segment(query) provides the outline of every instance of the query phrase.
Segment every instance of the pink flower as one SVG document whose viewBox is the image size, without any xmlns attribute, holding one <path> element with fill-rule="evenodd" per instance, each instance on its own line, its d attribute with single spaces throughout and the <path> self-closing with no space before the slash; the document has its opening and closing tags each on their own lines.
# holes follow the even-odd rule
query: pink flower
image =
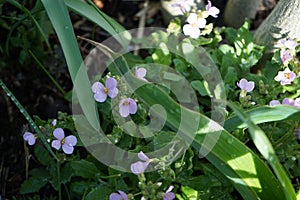
<svg viewBox="0 0 300 200">
<path fill-rule="evenodd" d="M 74 147 L 77 143 L 77 139 L 76 137 L 72 135 L 65 137 L 65 136 L 64 132 L 62 128 L 56 128 L 53 132 L 54 137 L 58 140 L 53 140 L 51 144 L 52 147 L 58 150 L 62 147 L 63 151 L 67 154 L 72 154 L 74 149 Z"/>
<path fill-rule="evenodd" d="M 213 6 L 212 5 L 210 0 L 208 0 L 208 4 L 206 6 L 206 11 L 208 11 L 208 14 L 213 17 L 216 18 L 217 18 L 219 13 L 220 13 L 220 11 L 217 7 Z"/>
<path fill-rule="evenodd" d="M 176 7 L 180 8 L 181 12 L 184 14 L 190 11 L 191 8 L 190 7 L 187 1 L 188 0 L 179 0 L 175 3 L 171 4 L 172 7 Z"/>
<path fill-rule="evenodd" d="M 175 194 L 172 192 L 171 192 L 174 187 L 175 186 L 170 186 L 167 190 L 163 195 L 163 200 L 171 200 L 175 199 Z"/>
<path fill-rule="evenodd" d="M 131 170 L 134 174 L 138 175 L 139 174 L 144 173 L 144 172 L 147 168 L 150 162 L 151 162 L 151 158 L 150 160 L 141 150 L 138 154 L 138 156 L 142 161 L 138 161 L 132 164 L 131 165 Z M 142 162 L 143 160 L 145 162 Z"/>
<path fill-rule="evenodd" d="M 95 82 L 92 86 L 91 88 L 94 94 L 94 99 L 98 102 L 104 102 L 108 95 L 110 98 L 114 98 L 117 96 L 118 92 L 117 85 L 117 81 L 113 78 L 107 78 L 106 80 L 105 87 L 102 83 L 98 82 Z"/>
<path fill-rule="evenodd" d="M 279 82 L 280 80 L 280 84 L 283 85 L 291 84 L 294 80 L 296 78 L 296 74 L 294 72 L 290 71 L 291 70 L 287 67 L 284 71 L 279 71 L 277 75 L 274 79 Z"/>
<path fill-rule="evenodd" d="M 183 27 L 183 33 L 187 36 L 189 36 L 195 39 L 197 39 L 200 35 L 200 28 L 204 28 L 206 25 L 206 20 L 203 18 L 198 18 L 197 14 L 193 13 L 191 13 L 187 19 L 187 22 L 190 24 L 185 24 Z"/>
<path fill-rule="evenodd" d="M 148 71 L 144 68 L 136 68 L 135 73 L 135 75 L 138 79 L 148 82 L 148 80 L 144 78 L 147 72 Z"/>
<path fill-rule="evenodd" d="M 25 132 L 23 136 L 23 139 L 28 142 L 29 145 L 34 145 L 36 141 L 36 137 L 33 133 L 29 132 Z"/>
<path fill-rule="evenodd" d="M 269 105 L 272 106 L 280 105 L 281 104 L 279 100 L 273 100 L 271 101 L 270 101 Z"/>
<path fill-rule="evenodd" d="M 109 199 L 110 200 L 128 200 L 128 197 L 126 193 L 120 190 L 118 191 L 119 193 L 120 194 L 116 193 L 111 193 Z"/>
<path fill-rule="evenodd" d="M 286 65 L 290 62 L 289 61 L 293 59 L 293 56 L 291 55 L 290 50 L 286 50 L 282 49 L 280 52 L 280 57 L 283 64 Z"/>
<path fill-rule="evenodd" d="M 295 50 L 295 49 L 298 45 L 296 41 L 290 38 L 288 39 L 283 39 L 279 41 L 281 45 L 285 48 L 287 48 L 291 50 Z"/>
<path fill-rule="evenodd" d="M 238 87 L 243 90 L 247 92 L 249 92 L 253 91 L 254 87 L 255 87 L 255 83 L 252 81 L 247 81 L 247 80 L 243 78 L 243 79 L 240 80 L 237 84 Z"/>
<path fill-rule="evenodd" d="M 130 115 L 128 114 L 135 114 L 137 111 L 137 105 L 135 101 L 133 99 L 129 98 L 124 98 L 126 99 L 122 99 L 119 104 L 119 112 L 122 117 L 126 117 Z"/>
</svg>

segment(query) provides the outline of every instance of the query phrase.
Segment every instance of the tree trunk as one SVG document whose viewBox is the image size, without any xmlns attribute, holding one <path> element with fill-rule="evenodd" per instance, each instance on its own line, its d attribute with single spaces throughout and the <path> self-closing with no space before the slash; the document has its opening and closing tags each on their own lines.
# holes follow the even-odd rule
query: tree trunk
<svg viewBox="0 0 300 200">
<path fill-rule="evenodd" d="M 254 19 L 259 8 L 262 4 L 262 0 L 229 0 L 226 5 L 224 15 L 224 21 L 226 25 L 231 26 L 237 28 L 241 26 L 244 22 L 246 18 L 250 19 Z"/>
<path fill-rule="evenodd" d="M 280 0 L 275 8 L 259 27 L 256 31 L 254 35 L 254 39 L 257 44 L 263 45 L 267 47 L 267 53 L 273 52 L 275 42 L 283 38 L 287 38 L 287 37 L 300 39 L 300 22 L 298 21 L 300 16 L 300 0 Z"/>
</svg>

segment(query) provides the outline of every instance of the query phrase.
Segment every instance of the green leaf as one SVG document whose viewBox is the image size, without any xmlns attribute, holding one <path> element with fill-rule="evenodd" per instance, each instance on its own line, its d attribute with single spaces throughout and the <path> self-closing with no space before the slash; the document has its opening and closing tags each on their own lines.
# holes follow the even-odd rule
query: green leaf
<svg viewBox="0 0 300 200">
<path fill-rule="evenodd" d="M 228 105 L 232 108 L 237 115 L 247 124 L 251 137 L 255 145 L 260 152 L 272 167 L 275 173 L 280 181 L 286 198 L 284 199 L 290 200 L 294 200 L 296 199 L 296 195 L 292 184 L 286 172 L 283 167 L 280 163 L 278 158 L 276 155 L 271 143 L 265 133 L 256 125 L 251 120 L 248 115 L 241 110 L 237 105 L 233 103 L 229 103 Z"/>
<path fill-rule="evenodd" d="M 54 164 L 54 160 L 53 159 L 50 155 L 49 153 L 43 146 L 39 145 L 35 145 L 34 152 L 35 155 L 38 160 L 42 165 L 47 166 Z"/>
<path fill-rule="evenodd" d="M 99 173 L 99 171 L 95 165 L 94 163 L 85 160 L 81 160 L 79 161 L 72 161 L 71 163 L 71 167 L 73 168 L 75 177 L 76 176 L 79 176 L 85 178 L 95 178 L 97 173 Z"/>
<path fill-rule="evenodd" d="M 123 47 L 127 47 L 129 41 L 130 41 L 131 37 L 129 33 L 118 23 L 113 19 L 104 13 L 100 10 L 96 10 L 95 7 L 92 6 L 82 1 L 66 0 L 64 0 L 67 6 L 75 12 L 97 24 L 113 36 L 117 34 L 116 38 L 120 43 Z"/>
<path fill-rule="evenodd" d="M 299 117 L 300 115 L 300 109 L 295 108 L 295 107 L 284 105 L 273 106 L 275 107 L 264 106 L 256 108 L 246 111 L 246 113 L 249 117 L 249 118 L 254 124 L 258 124 L 268 122 L 272 122 L 279 121 L 287 119 Z M 243 128 L 247 127 L 247 124 L 237 116 L 233 116 L 225 121 L 224 128 L 229 132 L 234 130 L 237 128 Z"/>
<path fill-rule="evenodd" d="M 86 200 L 99 200 L 100 196 L 101 198 L 102 199 L 108 199 L 109 196 L 111 192 L 112 192 L 110 188 L 104 185 L 103 185 L 101 186 L 100 186 L 94 189 L 90 192 L 87 195 L 85 199 Z"/>
<path fill-rule="evenodd" d="M 196 81 L 192 81 L 191 84 L 194 89 L 198 91 L 201 96 L 207 96 L 208 94 L 207 90 L 203 83 L 201 81 L 197 80 Z"/>
<path fill-rule="evenodd" d="M 26 180 L 25 180 L 23 184 L 21 186 L 20 190 L 20 194 L 25 194 L 38 192 L 39 190 L 47 184 L 48 180 L 48 179 L 43 176 L 33 176 Z"/>
</svg>

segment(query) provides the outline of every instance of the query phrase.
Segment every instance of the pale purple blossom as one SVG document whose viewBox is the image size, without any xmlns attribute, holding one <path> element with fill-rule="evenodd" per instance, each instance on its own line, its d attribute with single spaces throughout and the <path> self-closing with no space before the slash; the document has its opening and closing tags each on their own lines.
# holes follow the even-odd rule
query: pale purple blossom
<svg viewBox="0 0 300 200">
<path fill-rule="evenodd" d="M 57 124 L 57 119 L 54 119 L 51 124 L 54 126 L 58 125 Z"/>
<path fill-rule="evenodd" d="M 273 100 L 269 102 L 269 105 L 272 106 L 280 105 L 281 104 L 279 100 Z"/>
<path fill-rule="evenodd" d="M 120 190 L 117 191 L 120 193 L 111 193 L 109 199 L 110 200 L 128 200 L 128 197 L 126 193 Z"/>
<path fill-rule="evenodd" d="M 255 87 L 255 83 L 252 81 L 247 81 L 247 80 L 243 78 L 243 79 L 240 80 L 237 84 L 238 87 L 243 90 L 247 92 L 249 92 L 253 91 L 254 87 Z"/>
<path fill-rule="evenodd" d="M 219 13 L 220 13 L 220 11 L 217 7 L 213 6 L 212 7 L 211 1 L 208 0 L 208 4 L 206 6 L 206 11 L 208 11 L 208 14 L 213 17 L 216 18 L 217 18 Z"/>
<path fill-rule="evenodd" d="M 298 45 L 296 41 L 290 38 L 288 39 L 282 39 L 279 41 L 282 46 L 282 47 L 287 48 L 294 51 L 295 49 Z"/>
<path fill-rule="evenodd" d="M 188 12 L 192 9 L 191 8 L 188 2 L 186 1 L 188 0 L 178 0 L 177 2 L 170 5 L 170 6 L 174 7 L 178 7 L 184 15 L 186 13 Z"/>
<path fill-rule="evenodd" d="M 149 159 L 149 157 L 145 155 L 141 150 L 138 154 L 138 156 L 141 161 L 138 161 L 130 165 L 132 166 L 130 167 L 132 172 L 137 175 L 142 173 L 146 170 L 148 166 L 151 161 L 151 159 Z M 144 161 L 145 162 L 141 162 L 143 161 Z"/>
<path fill-rule="evenodd" d="M 135 101 L 131 98 L 124 98 L 126 99 L 122 99 L 119 104 L 119 112 L 122 117 L 126 117 L 130 115 L 128 114 L 135 114 L 137 111 L 137 105 Z"/>
<path fill-rule="evenodd" d="M 282 102 L 282 104 L 287 105 L 294 106 L 294 100 L 290 98 L 284 98 Z"/>
<path fill-rule="evenodd" d="M 98 82 L 95 82 L 92 86 L 91 88 L 94 94 L 94 99 L 98 102 L 104 102 L 108 96 L 111 98 L 115 98 L 117 95 L 118 94 L 117 83 L 116 79 L 112 78 L 107 78 L 105 83 L 105 87 L 102 83 Z"/>
<path fill-rule="evenodd" d="M 290 62 L 289 61 L 293 59 L 293 55 L 292 57 L 290 50 L 288 50 L 282 49 L 280 52 L 280 57 L 283 64 L 286 65 Z"/>
<path fill-rule="evenodd" d="M 171 191 L 173 190 L 174 186 L 170 186 L 164 194 L 163 192 L 163 200 L 171 200 L 175 199 L 175 194 L 172 192 Z"/>
<path fill-rule="evenodd" d="M 23 139 L 28 142 L 29 145 L 34 145 L 36 141 L 36 137 L 33 133 L 29 132 L 25 132 L 23 135 Z"/>
<path fill-rule="evenodd" d="M 183 27 L 183 33 L 187 36 L 189 36 L 195 39 L 197 39 L 200 35 L 200 28 L 204 28 L 206 25 L 206 20 L 203 18 L 199 18 L 196 13 L 191 13 L 187 19 L 187 22 L 190 24 L 185 24 Z"/>
<path fill-rule="evenodd" d="M 147 78 L 146 80 L 145 78 L 147 71 L 145 68 L 136 68 L 135 73 L 135 77 L 141 80 L 148 82 Z"/>
<path fill-rule="evenodd" d="M 57 140 L 53 140 L 51 144 L 52 147 L 58 150 L 62 147 L 64 153 L 68 154 L 72 154 L 74 149 L 74 147 L 77 143 L 77 138 L 75 136 L 71 135 L 70 135 L 66 137 L 65 136 L 64 132 L 62 128 L 56 128 L 53 132 L 53 134 L 56 139 Z"/>
<path fill-rule="evenodd" d="M 300 98 L 296 98 L 294 101 L 294 107 L 299 108 L 300 110 Z"/>
<path fill-rule="evenodd" d="M 287 67 L 284 71 L 279 71 L 277 75 L 274 79 L 279 82 L 280 80 L 280 84 L 283 85 L 291 84 L 294 80 L 296 78 L 296 74 L 294 72 L 290 71 L 291 70 Z"/>
</svg>

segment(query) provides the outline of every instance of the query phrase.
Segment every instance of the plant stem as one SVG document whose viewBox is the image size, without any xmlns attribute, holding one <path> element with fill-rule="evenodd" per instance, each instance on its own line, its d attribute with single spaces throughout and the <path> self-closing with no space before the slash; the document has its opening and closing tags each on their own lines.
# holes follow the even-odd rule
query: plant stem
<svg viewBox="0 0 300 200">
<path fill-rule="evenodd" d="M 57 157 L 52 150 L 47 142 L 47 141 L 45 137 L 40 130 L 33 120 L 21 104 L 3 82 L 0 78 L 0 85 L 13 102 L 16 105 L 20 112 L 21 112 L 28 122 L 32 127 L 47 149 L 54 158 L 58 161 L 58 159 Z"/>
<path fill-rule="evenodd" d="M 44 66 L 33 53 L 30 49 L 29 51 L 30 56 L 31 55 L 38 65 L 46 74 L 51 80 L 61 93 L 65 96 L 66 93 L 60 85 L 53 77 Z"/>
</svg>

